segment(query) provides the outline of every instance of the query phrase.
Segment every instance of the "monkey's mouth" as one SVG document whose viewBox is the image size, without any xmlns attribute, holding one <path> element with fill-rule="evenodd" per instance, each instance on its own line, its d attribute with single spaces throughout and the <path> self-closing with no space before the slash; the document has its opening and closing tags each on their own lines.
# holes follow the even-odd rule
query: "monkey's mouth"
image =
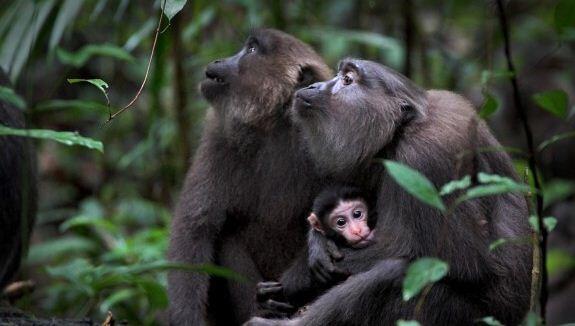
<svg viewBox="0 0 575 326">
<path fill-rule="evenodd" d="M 371 245 L 371 244 L 375 243 L 374 236 L 374 230 L 371 230 L 369 234 L 362 238 L 361 238 L 356 242 L 351 245 L 353 248 L 358 249 L 364 248 Z"/>
<path fill-rule="evenodd" d="M 226 83 L 224 79 L 223 78 L 212 71 L 208 70 L 207 69 L 205 73 L 206 81 L 210 81 L 219 84 L 224 84 Z"/>
</svg>

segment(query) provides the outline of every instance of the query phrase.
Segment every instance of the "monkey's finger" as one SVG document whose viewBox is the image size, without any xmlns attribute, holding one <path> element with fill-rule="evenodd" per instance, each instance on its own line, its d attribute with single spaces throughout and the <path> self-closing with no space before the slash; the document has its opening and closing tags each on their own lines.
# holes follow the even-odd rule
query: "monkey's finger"
<svg viewBox="0 0 575 326">
<path fill-rule="evenodd" d="M 295 311 L 295 307 L 287 303 L 273 300 L 271 300 L 271 299 L 267 301 L 267 306 L 271 309 L 281 312 L 285 312 L 286 313 L 290 312 Z"/>
<path fill-rule="evenodd" d="M 283 291 L 283 287 L 281 285 L 279 286 L 272 287 L 258 288 L 258 294 L 261 295 L 267 295 L 272 294 L 279 293 Z"/>
</svg>

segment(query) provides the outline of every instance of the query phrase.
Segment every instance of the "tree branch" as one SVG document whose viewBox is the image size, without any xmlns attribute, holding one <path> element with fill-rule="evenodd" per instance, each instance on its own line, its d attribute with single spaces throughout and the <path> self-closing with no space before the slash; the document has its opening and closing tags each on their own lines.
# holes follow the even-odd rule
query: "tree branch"
<svg viewBox="0 0 575 326">
<path fill-rule="evenodd" d="M 497 10 L 504 41 L 504 50 L 508 68 L 511 73 L 510 80 L 512 86 L 513 92 L 514 103 L 524 130 L 527 143 L 528 159 L 528 164 L 533 176 L 534 181 L 536 205 L 536 210 L 540 235 L 539 240 L 540 257 L 541 285 L 539 301 L 543 323 L 545 325 L 546 309 L 546 304 L 548 296 L 547 288 L 548 278 L 548 274 L 546 266 L 548 232 L 543 223 L 543 218 L 542 214 L 543 208 L 543 199 L 538 175 L 533 136 L 525 109 L 522 104 L 517 80 L 516 73 L 512 59 L 508 24 L 504 6 L 503 0 L 496 0 Z"/>
</svg>

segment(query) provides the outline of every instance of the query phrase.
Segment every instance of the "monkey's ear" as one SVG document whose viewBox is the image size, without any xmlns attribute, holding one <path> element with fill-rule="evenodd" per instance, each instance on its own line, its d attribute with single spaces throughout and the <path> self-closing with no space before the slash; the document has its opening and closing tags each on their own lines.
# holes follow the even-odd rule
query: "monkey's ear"
<svg viewBox="0 0 575 326">
<path fill-rule="evenodd" d="M 296 87 L 297 88 L 303 88 L 308 86 L 316 82 L 320 81 L 317 76 L 312 66 L 305 66 L 303 67 L 302 67 L 299 73 L 298 79 L 298 83 Z"/>
<path fill-rule="evenodd" d="M 401 101 L 400 99 L 400 107 L 403 115 L 401 120 L 401 124 L 406 124 L 416 118 L 417 114 L 417 110 L 407 101 L 402 99 Z"/>
<path fill-rule="evenodd" d="M 308 217 L 307 219 L 312 228 L 317 231 L 323 234 L 324 234 L 324 231 L 318 218 L 316 214 L 315 213 L 311 213 Z"/>
</svg>

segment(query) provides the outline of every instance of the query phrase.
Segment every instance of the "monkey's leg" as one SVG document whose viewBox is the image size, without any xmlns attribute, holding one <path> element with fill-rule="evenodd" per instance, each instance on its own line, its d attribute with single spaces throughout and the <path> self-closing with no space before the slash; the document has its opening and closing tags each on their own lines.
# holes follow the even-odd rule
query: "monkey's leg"
<svg viewBox="0 0 575 326">
<path fill-rule="evenodd" d="M 220 307 L 226 309 L 221 312 L 230 314 L 230 308 L 234 316 L 234 321 L 238 324 L 243 323 L 256 313 L 257 309 L 256 294 L 256 284 L 263 279 L 251 256 L 242 242 L 236 237 L 223 238 L 218 258 L 219 264 L 224 267 L 228 268 L 243 278 L 242 280 L 234 279 L 227 279 L 224 281 L 228 295 L 227 300 L 232 307 L 222 307 Z M 218 302 L 218 298 L 210 298 L 210 304 L 221 306 L 222 301 Z M 213 313 L 219 312 L 212 309 Z"/>
</svg>

